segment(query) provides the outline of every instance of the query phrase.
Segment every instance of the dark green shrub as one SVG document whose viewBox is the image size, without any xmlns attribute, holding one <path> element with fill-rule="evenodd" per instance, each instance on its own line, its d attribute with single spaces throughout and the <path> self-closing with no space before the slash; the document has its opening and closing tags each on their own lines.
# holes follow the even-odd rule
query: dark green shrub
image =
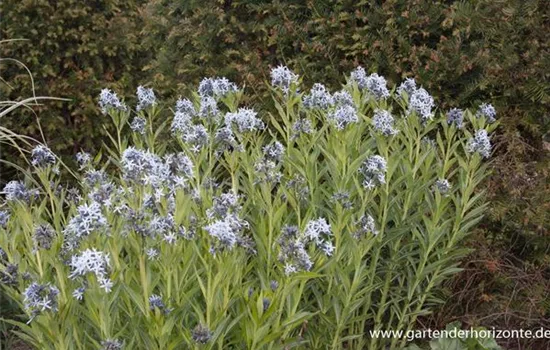
<svg viewBox="0 0 550 350">
<path fill-rule="evenodd" d="M 138 80 L 143 53 L 140 49 L 138 5 L 143 1 L 129 1 L 109 0 L 105 1 L 43 0 L 30 1 L 6 0 L 2 2 L 2 22 L 0 36 L 4 39 L 24 38 L 28 40 L 2 44 L 2 57 L 12 57 L 21 60 L 32 71 L 37 95 L 71 98 L 72 102 L 45 103 L 42 107 L 34 108 L 36 115 L 24 108 L 2 120 L 2 125 L 20 133 L 35 136 L 39 135 L 36 116 L 40 118 L 42 127 L 47 141 L 54 149 L 62 154 L 83 147 L 88 148 L 102 136 L 102 129 L 97 117 L 96 98 L 101 87 L 110 86 L 134 86 L 133 81 Z M 12 62 L 2 62 L 2 79 L 10 83 L 0 85 L 3 100 L 15 100 L 20 96 L 32 96 L 32 83 L 26 70 Z M 3 159 L 10 152 L 4 149 Z"/>
</svg>

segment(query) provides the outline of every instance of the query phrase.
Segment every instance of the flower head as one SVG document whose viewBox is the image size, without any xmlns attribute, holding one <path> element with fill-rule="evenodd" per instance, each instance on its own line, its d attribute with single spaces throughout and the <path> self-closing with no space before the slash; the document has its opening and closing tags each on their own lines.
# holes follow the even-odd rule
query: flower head
<svg viewBox="0 0 550 350">
<path fill-rule="evenodd" d="M 491 104 L 483 103 L 479 106 L 478 112 L 477 110 L 476 115 L 477 118 L 481 117 L 485 117 L 488 123 L 494 123 L 496 120 L 496 110 Z"/>
<path fill-rule="evenodd" d="M 80 287 L 76 289 L 75 289 L 72 294 L 73 298 L 74 298 L 79 301 L 82 301 L 84 297 L 84 292 L 85 294 L 86 288 L 84 287 Z"/>
<path fill-rule="evenodd" d="M 344 209 L 352 209 L 353 207 L 353 203 L 350 199 L 350 195 L 348 192 L 342 191 L 336 191 L 331 197 L 331 202 L 335 203 L 339 203 Z"/>
<path fill-rule="evenodd" d="M 53 241 L 56 236 L 56 232 L 50 224 L 41 224 L 36 227 L 34 232 L 33 239 L 36 248 L 41 249 L 49 250 L 51 248 Z"/>
<path fill-rule="evenodd" d="M 106 276 L 109 270 L 110 266 L 110 259 L 108 254 L 102 252 L 95 249 L 87 249 L 82 251 L 80 255 L 73 255 L 70 262 L 71 272 L 69 277 L 73 279 L 78 276 L 82 276 L 88 273 L 92 273 L 98 278 Z"/>
<path fill-rule="evenodd" d="M 97 278 L 99 286 L 99 287 L 105 291 L 105 293 L 110 293 L 112 290 L 113 285 L 114 285 L 111 279 L 104 277 L 99 277 Z"/>
<path fill-rule="evenodd" d="M 282 174 L 279 170 L 278 163 L 272 160 L 266 159 L 265 158 L 255 163 L 255 171 L 258 177 L 256 183 L 265 182 L 274 184 L 279 183 L 282 177 Z"/>
<path fill-rule="evenodd" d="M 237 223 L 230 219 L 226 219 L 222 220 L 218 220 L 209 225 L 203 228 L 213 237 L 216 238 L 220 246 L 224 249 L 232 250 L 237 243 L 237 237 L 239 233 L 240 225 L 236 226 L 233 224 Z"/>
<path fill-rule="evenodd" d="M 0 228 L 6 228 L 10 217 L 10 213 L 9 212 L 4 210 L 0 210 Z"/>
<path fill-rule="evenodd" d="M 487 131 L 485 129 L 477 130 L 473 138 L 469 139 L 468 143 L 466 148 L 468 152 L 472 153 L 476 152 L 480 154 L 484 158 L 488 158 L 490 155 L 492 147 Z"/>
<path fill-rule="evenodd" d="M 332 121 L 338 130 L 343 130 L 347 126 L 351 124 L 357 123 L 359 120 L 355 107 L 348 105 L 343 105 L 338 107 L 333 111 L 330 112 L 327 116 L 330 121 Z"/>
<path fill-rule="evenodd" d="M 142 135 L 145 133 L 146 123 L 147 125 L 146 119 L 142 117 L 136 116 L 132 121 L 130 125 L 130 127 L 133 131 L 138 133 Z"/>
<path fill-rule="evenodd" d="M 76 158 L 78 165 L 79 163 L 79 168 L 80 170 L 84 169 L 90 165 L 92 160 L 92 158 L 90 154 L 86 152 L 81 151 L 76 154 Z"/>
<path fill-rule="evenodd" d="M 243 133 L 246 132 L 250 132 L 264 129 L 265 125 L 261 120 L 257 118 L 257 114 L 254 110 L 247 108 L 239 108 L 236 113 L 227 113 L 225 116 L 225 124 L 229 127 L 233 125 L 236 125 L 239 132 Z"/>
<path fill-rule="evenodd" d="M 383 76 L 379 76 L 376 72 L 366 78 L 366 87 L 370 95 L 374 97 L 377 100 L 385 99 L 389 97 L 389 93 L 386 80 Z"/>
<path fill-rule="evenodd" d="M 358 230 L 353 234 L 353 238 L 360 239 L 364 237 L 368 234 L 370 233 L 374 235 L 376 235 L 379 233 L 376 228 L 375 222 L 372 216 L 368 215 L 363 215 L 356 224 L 358 228 Z"/>
<path fill-rule="evenodd" d="M 173 134 L 182 133 L 186 131 L 192 124 L 192 117 L 191 115 L 184 112 L 178 110 L 175 114 L 171 126 L 171 131 Z"/>
<path fill-rule="evenodd" d="M 370 189 L 374 188 L 376 185 L 385 184 L 386 163 L 386 159 L 378 155 L 371 156 L 364 162 L 359 171 L 361 172 L 364 177 L 363 185 L 367 188 Z"/>
<path fill-rule="evenodd" d="M 463 127 L 463 124 L 464 114 L 463 110 L 457 108 L 453 108 L 447 112 L 447 121 L 448 125 L 450 125 L 454 124 L 459 129 Z"/>
<path fill-rule="evenodd" d="M 7 255 L 0 247 L 0 262 L 2 262 L 6 269 L 0 271 L 0 284 L 4 284 L 8 286 L 17 286 L 18 284 L 19 270 L 19 266 L 16 264 L 12 264 L 7 262 Z"/>
<path fill-rule="evenodd" d="M 122 342 L 116 339 L 108 339 L 101 342 L 102 349 L 100 350 L 122 350 L 122 349 L 124 345 Z"/>
<path fill-rule="evenodd" d="M 215 140 L 218 144 L 218 153 L 222 153 L 226 150 L 230 151 L 233 150 L 239 150 L 241 145 L 240 146 L 231 127 L 229 126 L 224 126 L 216 131 Z"/>
<path fill-rule="evenodd" d="M 210 137 L 209 133 L 205 126 L 200 124 L 198 125 L 193 125 L 188 127 L 181 135 L 182 140 L 188 145 L 193 146 L 192 149 L 194 152 L 198 152 L 200 149 L 208 144 Z"/>
<path fill-rule="evenodd" d="M 211 331 L 205 325 L 199 324 L 192 330 L 191 335 L 193 341 L 199 344 L 205 344 L 209 342 L 213 335 Z"/>
<path fill-rule="evenodd" d="M 272 69 L 270 74 L 271 76 L 271 86 L 280 88 L 286 95 L 288 93 L 290 88 L 292 84 L 296 84 L 298 81 L 298 75 L 292 72 L 289 68 L 285 66 L 280 65 L 277 67 Z"/>
<path fill-rule="evenodd" d="M 432 96 L 423 88 L 419 88 L 414 91 L 410 97 L 409 101 L 409 105 L 407 115 L 414 113 L 418 115 L 422 123 L 426 123 L 430 119 L 433 117 L 434 100 Z"/>
<path fill-rule="evenodd" d="M 207 210 L 207 216 L 210 220 L 214 219 L 213 222 L 203 228 L 211 237 L 215 239 L 215 244 L 211 249 L 212 253 L 221 250 L 231 250 L 236 246 L 241 246 L 250 252 L 254 253 L 254 242 L 249 238 L 244 236 L 244 232 L 249 226 L 248 222 L 239 218 L 240 205 L 238 203 L 238 196 L 232 193 L 226 193 L 214 198 L 214 202 L 213 207 Z"/>
<path fill-rule="evenodd" d="M 148 260 L 155 260 L 159 258 L 160 252 L 157 250 L 159 249 L 152 248 L 148 248 L 145 252 L 147 256 Z"/>
<path fill-rule="evenodd" d="M 305 242 L 299 235 L 299 229 L 295 226 L 284 226 L 281 231 L 281 234 L 278 240 L 280 247 L 279 261 L 285 262 L 285 273 L 287 276 L 302 270 L 305 271 L 309 271 L 313 267 L 313 263 L 306 249 Z"/>
<path fill-rule="evenodd" d="M 64 231 L 65 239 L 65 243 L 69 249 L 73 249 L 77 246 L 80 239 L 89 235 L 95 231 L 106 231 L 108 227 L 107 221 L 101 210 L 101 207 L 99 203 L 94 202 L 89 205 L 84 203 L 77 208 L 77 214 L 69 220 L 69 222 Z"/>
<path fill-rule="evenodd" d="M 138 86 L 136 94 L 137 94 L 138 100 L 137 111 L 139 112 L 140 111 L 156 104 L 156 98 L 154 92 L 152 88 L 145 88 L 142 86 Z"/>
<path fill-rule="evenodd" d="M 263 310 L 264 312 L 268 310 L 270 305 L 271 305 L 271 301 L 267 298 L 263 298 L 262 301 Z"/>
<path fill-rule="evenodd" d="M 53 153 L 48 147 L 42 145 L 38 145 L 32 150 L 31 155 L 31 161 L 32 165 L 38 168 L 41 168 L 53 165 L 55 165 L 56 161 L 55 155 Z"/>
<path fill-rule="evenodd" d="M 415 92 L 417 88 L 416 85 L 416 81 L 412 78 L 407 78 L 406 80 L 401 83 L 397 89 L 397 93 L 402 96 L 405 92 L 409 97 Z"/>
<path fill-rule="evenodd" d="M 367 77 L 366 72 L 364 68 L 360 66 L 359 65 L 356 69 L 351 72 L 351 80 L 357 83 L 359 89 L 363 89 L 367 87 Z"/>
<path fill-rule="evenodd" d="M 127 109 L 126 105 L 120 101 L 115 93 L 108 89 L 102 89 L 99 98 L 99 105 L 101 110 L 103 114 L 107 113 L 109 109 L 113 109 L 121 111 L 126 111 Z"/>
<path fill-rule="evenodd" d="M 191 159 L 183 152 L 180 152 L 176 154 L 169 154 L 164 157 L 166 164 L 170 170 L 173 176 L 177 175 L 181 175 L 187 177 L 194 177 L 194 165 Z"/>
<path fill-rule="evenodd" d="M 349 92 L 345 90 L 341 90 L 333 94 L 333 96 L 334 104 L 338 106 L 350 106 L 355 108 L 355 104 L 352 97 Z"/>
<path fill-rule="evenodd" d="M 169 176 L 169 169 L 159 156 L 150 152 L 137 149 L 133 147 L 129 147 L 123 152 L 121 162 L 124 178 L 131 181 L 136 181 L 153 185 L 155 187 L 162 185 L 163 181 L 167 180 Z"/>
<path fill-rule="evenodd" d="M 201 81 L 199 85 L 198 92 L 201 97 L 205 97 L 208 96 L 217 98 L 226 96 L 229 93 L 238 91 L 237 85 L 231 82 L 225 77 L 219 78 L 205 78 Z"/>
<path fill-rule="evenodd" d="M 45 311 L 51 311 L 56 312 L 58 309 L 58 303 L 57 296 L 59 295 L 59 291 L 56 287 L 49 284 L 41 284 L 34 282 L 27 287 L 23 293 L 24 298 L 23 302 L 26 310 L 31 313 L 32 318 Z"/>
<path fill-rule="evenodd" d="M 207 218 L 224 218 L 229 214 L 238 212 L 241 208 L 238 202 L 239 200 L 239 196 L 231 192 L 227 192 L 229 193 L 224 193 L 218 196 L 213 199 L 213 207 L 207 210 Z"/>
<path fill-rule="evenodd" d="M 197 113 L 196 109 L 192 101 L 186 98 L 181 98 L 177 100 L 176 105 L 176 112 L 183 113 L 192 117 L 196 115 Z"/>
<path fill-rule="evenodd" d="M 276 141 L 272 143 L 263 147 L 263 152 L 266 159 L 278 162 L 281 161 L 285 151 L 284 147 L 280 142 Z"/>
<path fill-rule="evenodd" d="M 310 220 L 307 224 L 304 231 L 304 236 L 307 242 L 314 242 L 317 246 L 321 246 L 328 240 L 331 235 L 332 237 L 331 226 L 327 222 L 325 218 L 319 218 L 316 220 Z"/>
<path fill-rule="evenodd" d="M 22 181 L 12 180 L 6 184 L 2 192 L 5 195 L 8 202 L 13 201 L 23 201 L 27 202 L 34 198 L 38 196 L 38 190 L 32 190 L 28 189 Z"/>
<path fill-rule="evenodd" d="M 164 303 L 161 296 L 154 294 L 149 297 L 150 310 L 154 312 L 156 308 L 157 309 L 163 313 L 167 314 L 172 310 L 168 308 L 167 308 Z"/>
<path fill-rule="evenodd" d="M 203 96 L 200 101 L 200 106 L 199 110 L 198 115 L 202 118 L 209 121 L 217 121 L 218 119 L 219 110 L 216 99 L 211 96 Z"/>
<path fill-rule="evenodd" d="M 317 108 L 325 110 L 334 104 L 333 98 L 324 85 L 317 83 L 315 83 L 311 89 L 309 94 L 304 96 L 303 101 L 304 108 L 311 109 Z"/>
<path fill-rule="evenodd" d="M 390 136 L 398 134 L 398 130 L 394 128 L 394 119 L 389 111 L 377 109 L 374 113 L 372 121 L 374 129 L 378 132 L 386 136 Z"/>
<path fill-rule="evenodd" d="M 448 194 L 451 188 L 451 186 L 448 180 L 446 179 L 439 179 L 435 182 L 434 187 L 434 189 L 444 195 Z"/>
<path fill-rule="evenodd" d="M 314 129 L 311 121 L 308 119 L 302 118 L 304 119 L 298 119 L 292 126 L 292 138 L 294 139 L 298 137 L 302 134 L 304 133 L 306 134 L 310 134 L 314 132 Z"/>
</svg>

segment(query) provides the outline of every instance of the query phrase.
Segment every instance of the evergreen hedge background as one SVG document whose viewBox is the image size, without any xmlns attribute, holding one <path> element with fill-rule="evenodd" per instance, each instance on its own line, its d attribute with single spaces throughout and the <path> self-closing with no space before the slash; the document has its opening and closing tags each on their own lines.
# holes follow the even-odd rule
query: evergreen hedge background
<svg viewBox="0 0 550 350">
<path fill-rule="evenodd" d="M 17 39 L 27 40 L 0 43 L 1 57 L 18 59 L 32 71 L 37 95 L 70 98 L 71 102 L 47 103 L 35 109 L 48 142 L 56 152 L 66 153 L 84 147 L 89 148 L 104 136 L 102 132 L 102 122 L 97 109 L 97 97 L 101 88 L 110 87 L 118 90 L 133 86 L 140 77 L 141 68 L 149 58 L 140 38 L 143 21 L 139 7 L 144 1 L 95 0 L 91 1 L 59 0 L 5 0 L 1 6 L 1 40 Z M 3 99 L 15 100 L 19 98 L 32 96 L 32 82 L 24 68 L 13 62 L 2 62 L 1 70 L 2 78 L 6 83 L 0 85 L 0 89 Z M 2 125 L 24 134 L 40 136 L 35 115 L 21 107 L 20 112 L 2 120 Z"/>
</svg>

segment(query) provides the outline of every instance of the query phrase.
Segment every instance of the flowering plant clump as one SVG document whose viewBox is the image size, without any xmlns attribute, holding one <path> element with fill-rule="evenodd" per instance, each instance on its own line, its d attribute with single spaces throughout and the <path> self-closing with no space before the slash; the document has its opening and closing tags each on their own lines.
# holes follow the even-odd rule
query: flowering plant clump
<svg viewBox="0 0 550 350">
<path fill-rule="evenodd" d="M 241 105 L 243 90 L 225 78 L 204 78 L 193 98 L 180 98 L 173 109 L 164 105 L 150 88 L 138 87 L 135 105 L 126 102 L 108 89 L 101 91 L 98 107 L 109 127 L 109 143 L 101 154 L 76 153 L 78 187 L 65 186 L 57 169 L 61 161 L 43 144 L 32 150 L 29 170 L 3 188 L 0 212 L 0 285 L 27 312 L 25 320 L 11 320 L 30 344 L 40 349 L 286 349 L 290 348 L 375 349 L 404 347 L 400 339 L 370 339 L 368 330 L 410 330 L 419 316 L 430 312 L 442 282 L 457 270 L 457 265 L 464 252 L 460 243 L 486 211 L 480 184 L 488 172 L 484 159 L 491 156 L 490 132 L 498 125 L 494 108 L 485 104 L 474 114 L 467 110 L 437 111 L 434 99 L 411 78 L 395 89 L 376 73 L 369 75 L 360 67 L 353 71 L 342 90 L 333 93 L 320 83 L 302 91 L 298 75 L 281 65 L 270 74 L 275 110 Z"/>
</svg>

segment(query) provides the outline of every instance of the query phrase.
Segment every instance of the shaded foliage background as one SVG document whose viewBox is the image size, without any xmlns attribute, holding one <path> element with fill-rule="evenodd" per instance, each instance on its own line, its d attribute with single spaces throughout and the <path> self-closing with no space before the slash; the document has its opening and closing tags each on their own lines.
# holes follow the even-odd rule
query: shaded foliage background
<svg viewBox="0 0 550 350">
<path fill-rule="evenodd" d="M 110 87 L 119 90 L 132 89 L 140 75 L 141 67 L 147 56 L 140 39 L 142 22 L 139 9 L 143 1 L 125 1 L 113 0 L 84 2 L 72 0 L 49 1 L 45 0 L 2 1 L 1 10 L 1 39 L 23 38 L 27 40 L 1 44 L 1 57 L 17 58 L 30 69 L 35 79 L 36 96 L 64 96 L 73 102 L 46 103 L 32 112 L 23 108 L 16 114 L 2 120 L 2 125 L 15 131 L 36 137 L 40 136 L 36 119 L 38 115 L 48 144 L 60 155 L 71 155 L 81 147 L 90 148 L 104 136 L 102 125 L 103 121 L 98 114 L 96 98 L 101 88 Z M 15 100 L 23 96 L 32 96 L 32 82 L 24 68 L 12 62 L 2 62 L 1 72 L 4 83 L 0 85 L 0 89 L 3 99 Z M 3 168 L 4 172 L 9 174 L 9 169 Z"/>
<path fill-rule="evenodd" d="M 81 147 L 92 149 L 101 145 L 103 121 L 96 106 L 96 97 L 102 87 L 114 88 L 122 94 L 132 94 L 137 84 L 148 84 L 165 97 L 175 98 L 186 90 L 193 89 L 203 76 L 222 75 L 246 86 L 247 94 L 261 98 L 267 92 L 258 88 L 260 81 L 269 80 L 269 69 L 280 63 L 286 64 L 303 77 L 306 88 L 317 81 L 327 82 L 334 89 L 342 82 L 342 74 L 360 65 L 384 75 L 393 87 L 406 77 L 413 77 L 439 101 L 453 102 L 438 105 L 443 110 L 453 107 L 474 107 L 482 101 L 493 102 L 502 124 L 493 139 L 496 144 L 492 176 L 487 184 L 492 203 L 488 217 L 475 237 L 477 250 L 470 260 L 484 262 L 467 264 L 469 275 L 463 275 L 449 285 L 449 303 L 437 317 L 457 318 L 469 323 L 503 325 L 504 318 L 486 317 L 507 310 L 507 326 L 539 324 L 550 317 L 550 306 L 544 296 L 550 277 L 550 185 L 549 181 L 550 121 L 548 113 L 550 105 L 550 7 L 545 0 L 411 1 L 292 0 L 282 1 L 234 0 L 214 1 L 176 0 L 120 1 L 112 0 L 79 2 L 71 0 L 49 1 L 3 0 L 1 38 L 26 38 L 30 41 L 2 45 L 2 56 L 22 59 L 34 73 L 39 94 L 73 98 L 73 103 L 50 104 L 35 110 L 40 118 L 48 142 L 56 152 L 68 157 Z M 29 95 L 30 83 L 21 68 L 4 64 L 1 77 L 11 85 L 3 84 L 0 91 L 10 99 Z M 37 135 L 35 116 L 27 111 L 1 122 L 21 133 Z M 465 302 L 456 293 L 475 301 L 477 316 L 459 306 Z M 521 294 L 510 289 L 510 277 L 523 275 Z M 463 283 L 472 273 L 475 269 L 476 283 Z M 5 182 L 10 172 L 3 167 L 1 182 Z M 528 323 L 521 315 L 529 311 Z"/>
</svg>

